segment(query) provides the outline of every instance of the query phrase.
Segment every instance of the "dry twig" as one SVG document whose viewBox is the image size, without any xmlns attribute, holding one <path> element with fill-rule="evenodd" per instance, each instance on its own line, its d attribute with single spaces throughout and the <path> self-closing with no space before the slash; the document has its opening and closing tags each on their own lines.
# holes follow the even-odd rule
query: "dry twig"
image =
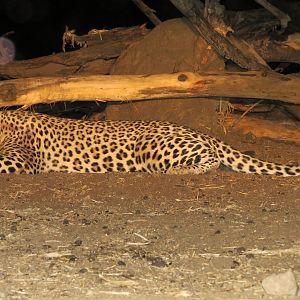
<svg viewBox="0 0 300 300">
<path fill-rule="evenodd" d="M 276 7 L 274 6 L 266 0 L 255 0 L 256 2 L 262 6 L 272 14 L 280 20 L 282 30 L 284 30 L 287 26 L 289 21 L 291 21 L 291 18 L 285 13 L 280 10 Z"/>
<path fill-rule="evenodd" d="M 144 3 L 143 2 L 142 0 L 132 0 L 133 3 L 142 11 L 155 26 L 159 25 L 161 22 L 161 20 L 154 14 L 155 10 L 152 9 Z"/>
</svg>

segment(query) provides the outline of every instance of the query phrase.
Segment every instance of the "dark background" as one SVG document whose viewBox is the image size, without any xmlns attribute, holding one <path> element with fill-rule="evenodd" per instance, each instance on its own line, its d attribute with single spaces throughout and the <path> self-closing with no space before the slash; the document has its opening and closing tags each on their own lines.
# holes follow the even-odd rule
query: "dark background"
<svg viewBox="0 0 300 300">
<path fill-rule="evenodd" d="M 58 0 L 0 0 L 0 36 L 10 31 L 14 31 L 14 34 L 7 36 L 14 42 L 17 49 L 17 59 L 25 59 L 49 54 L 61 51 L 62 37 L 66 25 L 71 29 L 76 29 L 76 34 L 85 34 L 91 29 L 110 29 L 115 27 L 139 25 L 147 22 L 150 29 L 152 25 L 148 20 L 130 0 L 74 0 L 70 1 Z M 144 1 L 152 6 L 152 2 L 160 2 L 160 4 L 155 6 L 159 9 L 159 17 L 162 19 L 168 19 L 180 15 L 172 5 L 167 1 Z"/>
<path fill-rule="evenodd" d="M 62 37 L 66 24 L 70 30 L 75 28 L 77 34 L 85 34 L 91 29 L 110 29 L 116 27 L 138 25 L 146 23 L 149 28 L 153 27 L 151 23 L 130 0 L 74 0 L 70 1 L 58 0 L 0 0 L 0 36 L 12 31 L 7 37 L 11 39 L 15 44 L 17 51 L 16 59 L 26 59 L 50 54 L 61 51 Z M 168 0 L 145 0 L 144 2 L 152 8 L 156 9 L 158 17 L 163 20 L 181 16 Z M 227 9 L 236 10 L 242 10 L 260 7 L 252 0 L 226 0 L 221 3 L 225 4 Z M 284 4 L 287 0 L 273 0 L 272 3 L 284 9 Z"/>
</svg>

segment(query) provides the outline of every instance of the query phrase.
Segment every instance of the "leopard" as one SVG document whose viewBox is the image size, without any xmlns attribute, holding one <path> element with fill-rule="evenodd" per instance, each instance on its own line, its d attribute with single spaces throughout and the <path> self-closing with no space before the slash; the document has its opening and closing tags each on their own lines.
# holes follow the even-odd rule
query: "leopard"
<svg viewBox="0 0 300 300">
<path fill-rule="evenodd" d="M 115 121 L 111 120 L 99 121 L 67 119 L 23 110 L 2 110 L 0 114 L 0 173 L 35 174 L 54 172 L 79 173 L 135 172 L 175 174 L 202 174 L 217 169 L 221 164 L 229 167 L 234 171 L 252 174 L 275 175 L 283 177 L 300 175 L 300 167 L 269 162 L 258 159 L 237 150 L 220 140 L 187 127 L 163 121 Z"/>
</svg>

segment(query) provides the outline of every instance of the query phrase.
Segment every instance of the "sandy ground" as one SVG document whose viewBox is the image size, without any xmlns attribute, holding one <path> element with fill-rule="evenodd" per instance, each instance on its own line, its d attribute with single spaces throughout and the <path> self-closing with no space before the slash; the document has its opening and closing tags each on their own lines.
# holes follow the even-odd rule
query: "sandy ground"
<svg viewBox="0 0 300 300">
<path fill-rule="evenodd" d="M 299 283 L 300 279 L 300 178 L 279 178 L 238 174 L 221 169 L 202 176 L 177 176 L 137 174 L 46 174 L 33 176 L 25 175 L 0 175 L 0 299 L 52 299 L 56 298 L 87 299 L 166 299 L 189 297 L 199 299 L 282 299 L 266 295 L 261 286 L 262 279 L 274 272 L 281 272 L 292 268 Z M 300 161 L 299 146 L 267 143 L 267 147 L 261 148 L 254 145 L 243 145 L 245 149 L 267 149 L 268 151 L 258 151 L 261 157 L 281 161 Z"/>
<path fill-rule="evenodd" d="M 292 268 L 300 284 L 300 178 L 278 178 L 240 174 L 219 170 L 202 176 L 177 176 L 138 174 L 46 174 L 33 176 L 0 174 L 0 299 L 180 299 L 184 298 L 205 299 L 285 299 L 266 295 L 260 282 L 271 273 L 285 271 Z M 164 23 L 133 48 L 129 47 L 127 53 L 119 58 L 113 74 L 149 74 L 185 71 L 220 70 L 224 68 L 223 61 L 211 51 L 207 51 L 208 47 L 181 19 Z M 171 107 L 171 102 L 158 107 L 156 103 L 149 104 L 147 114 L 143 110 L 137 111 L 127 106 L 123 111 L 141 119 L 155 116 L 191 126 L 201 121 L 202 127 L 213 127 L 212 120 L 216 119 L 215 107 L 202 102 L 192 104 L 186 99 Z M 257 140 L 248 135 L 238 137 L 234 134 L 227 134 L 226 140 L 242 151 L 250 150 L 259 158 L 282 162 L 300 162 L 299 146 Z M 109 118 L 123 118 L 115 114 Z"/>
</svg>

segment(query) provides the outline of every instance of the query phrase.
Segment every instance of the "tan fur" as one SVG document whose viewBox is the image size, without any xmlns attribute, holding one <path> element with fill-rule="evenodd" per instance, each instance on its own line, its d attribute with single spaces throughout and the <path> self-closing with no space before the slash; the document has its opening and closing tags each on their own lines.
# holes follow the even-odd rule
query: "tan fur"
<svg viewBox="0 0 300 300">
<path fill-rule="evenodd" d="M 220 163 L 224 164 L 239 172 L 261 174 L 272 174 L 280 176 L 300 176 L 300 168 L 266 162 L 245 155 L 222 142 L 212 137 L 197 132 L 188 128 L 165 122 L 153 121 L 109 121 L 99 122 L 63 119 L 21 111 L 1 111 L 0 116 L 0 173 L 27 173 L 32 174 L 55 171 L 62 172 L 82 172 L 102 173 L 114 171 L 121 172 L 129 172 L 142 171 L 152 173 L 185 174 L 200 174 L 219 167 Z"/>
</svg>

